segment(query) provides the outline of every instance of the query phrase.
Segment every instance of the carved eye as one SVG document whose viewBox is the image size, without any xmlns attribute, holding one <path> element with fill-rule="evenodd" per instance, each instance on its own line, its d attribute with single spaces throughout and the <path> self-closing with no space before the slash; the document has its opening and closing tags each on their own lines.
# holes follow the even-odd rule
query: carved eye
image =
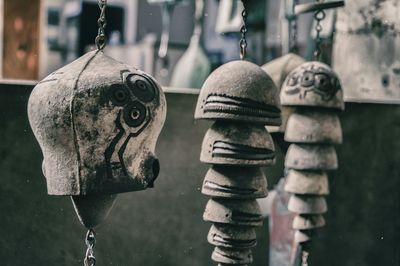
<svg viewBox="0 0 400 266">
<path fill-rule="evenodd" d="M 146 109 L 144 105 L 137 101 L 134 101 L 124 108 L 124 119 L 127 125 L 131 127 L 137 127 L 141 125 L 145 120 L 146 116 Z"/>
<path fill-rule="evenodd" d="M 117 106 L 124 106 L 129 100 L 129 93 L 127 89 L 124 85 L 120 84 L 114 84 L 110 86 L 109 96 L 113 104 L 114 104 Z"/>
<path fill-rule="evenodd" d="M 314 73 L 306 71 L 303 76 L 301 81 L 301 85 L 305 87 L 309 87 L 313 85 L 314 83 Z"/>
<path fill-rule="evenodd" d="M 140 100 L 144 102 L 149 102 L 153 100 L 155 96 L 155 88 L 153 84 L 147 79 L 144 77 L 140 75 L 134 74 L 130 74 L 127 78 L 127 83 L 133 94 Z"/>
<path fill-rule="evenodd" d="M 315 77 L 315 89 L 316 89 L 323 92 L 328 92 L 333 89 L 334 89 L 334 86 L 332 85 L 328 76 L 324 74 L 316 74 Z"/>
</svg>

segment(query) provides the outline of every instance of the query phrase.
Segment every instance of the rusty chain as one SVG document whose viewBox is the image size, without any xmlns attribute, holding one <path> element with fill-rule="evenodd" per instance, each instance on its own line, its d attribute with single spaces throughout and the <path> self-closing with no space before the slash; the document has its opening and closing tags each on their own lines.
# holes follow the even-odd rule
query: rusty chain
<svg viewBox="0 0 400 266">
<path fill-rule="evenodd" d="M 322 30 L 323 30 L 322 26 L 321 21 L 325 19 L 326 15 L 325 11 L 321 9 L 322 10 L 318 10 L 314 15 L 314 19 L 316 20 L 316 24 L 315 28 L 316 32 L 315 45 L 314 57 L 318 60 L 319 59 L 321 55 L 322 49 L 321 50 L 322 39 L 320 35 Z M 316 1 L 319 2 L 318 0 Z"/>
<path fill-rule="evenodd" d="M 95 232 L 93 229 L 89 229 L 86 235 L 85 243 L 87 247 L 87 248 L 84 261 L 84 266 L 95 266 L 96 264 L 96 260 L 95 258 L 93 249 L 96 243 Z"/>
<path fill-rule="evenodd" d="M 247 15 L 248 17 L 247 11 L 246 4 L 245 0 L 242 0 L 242 1 L 244 8 L 241 14 L 242 15 L 243 23 L 240 30 L 241 34 L 241 38 L 239 42 L 240 48 L 240 58 L 241 60 L 245 59 L 246 55 L 247 42 L 246 38 L 246 34 L 248 30 L 247 27 L 246 22 L 247 24 Z"/>
<path fill-rule="evenodd" d="M 103 50 L 106 45 L 106 40 L 105 29 L 107 24 L 106 19 L 105 13 L 106 13 L 107 0 L 99 0 L 98 3 L 99 8 L 101 12 L 100 15 L 100 16 L 97 21 L 98 27 L 98 34 L 95 39 L 95 41 L 96 45 L 99 50 Z"/>
</svg>

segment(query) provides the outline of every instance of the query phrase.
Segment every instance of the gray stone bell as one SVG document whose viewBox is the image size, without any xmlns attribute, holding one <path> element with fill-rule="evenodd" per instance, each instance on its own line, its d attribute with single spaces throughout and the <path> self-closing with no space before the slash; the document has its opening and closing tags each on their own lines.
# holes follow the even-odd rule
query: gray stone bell
<svg viewBox="0 0 400 266">
<path fill-rule="evenodd" d="M 155 145 L 166 117 L 166 100 L 161 88 L 152 77 L 141 71 L 108 57 L 101 51 L 90 52 L 51 74 L 39 83 L 34 89 L 29 99 L 28 108 L 29 122 L 42 150 L 43 156 L 43 173 L 46 178 L 48 194 L 73 196 L 74 206 L 85 226 L 97 224 L 109 212 L 115 197 L 105 195 L 145 189 L 152 186 L 159 172 L 159 163 L 154 153 Z"/>
<path fill-rule="evenodd" d="M 309 106 L 338 109 L 340 110 L 344 109 L 343 94 L 339 79 L 332 69 L 327 65 L 323 63 L 315 61 L 304 63 L 296 68 L 287 76 L 280 93 L 280 98 L 282 105 L 293 106 Z"/>
<path fill-rule="evenodd" d="M 246 199 L 263 198 L 268 195 L 267 186 L 267 181 L 265 176 L 261 169 L 257 167 L 256 168 L 242 167 L 230 167 L 228 168 L 223 166 L 213 165 L 208 171 L 205 177 L 202 188 L 202 194 L 214 197 L 219 197 L 239 199 Z"/>
<path fill-rule="evenodd" d="M 327 206 L 325 198 L 322 196 L 312 196 L 304 195 L 306 196 L 300 195 L 292 194 L 289 200 L 288 205 L 288 209 L 293 212 L 300 214 L 322 214 L 326 212 L 327 210 Z"/>
<path fill-rule="evenodd" d="M 338 144 L 342 143 L 342 131 L 340 121 L 336 114 L 328 111 L 320 110 L 299 110 L 289 117 L 285 133 L 285 141 L 297 143 L 310 143 L 333 144 Z"/>
<path fill-rule="evenodd" d="M 253 262 L 253 258 L 252 253 L 250 249 L 234 249 L 219 247 L 215 247 L 215 248 L 212 254 L 212 259 L 215 261 L 220 263 L 220 265 L 245 265 L 249 264 Z"/>
<path fill-rule="evenodd" d="M 275 125 L 279 126 L 281 124 L 279 96 L 278 90 L 270 77 L 258 66 L 249 62 L 240 60 L 227 63 L 218 68 L 211 73 L 203 85 L 198 99 L 195 114 L 195 119 L 221 119 L 237 121 L 241 121 L 247 123 L 256 123 L 264 125 Z"/>
<path fill-rule="evenodd" d="M 324 226 L 325 224 L 325 220 L 323 216 L 321 215 L 297 215 L 294 219 L 293 221 L 292 228 L 296 230 L 307 230 L 319 228 Z"/>
<path fill-rule="evenodd" d="M 293 169 L 289 169 L 286 178 L 285 188 L 284 186 L 285 191 L 292 193 L 306 195 L 329 195 L 329 188 L 328 177 L 325 171 L 298 171 Z"/>
<path fill-rule="evenodd" d="M 203 140 L 200 158 L 200 161 L 207 163 L 231 165 L 271 165 L 275 163 L 275 150 L 272 138 L 263 125 L 236 123 L 224 121 L 216 121 L 207 132 Z"/>
<path fill-rule="evenodd" d="M 290 169 L 303 170 L 334 170 L 338 168 L 338 164 L 336 152 L 333 146 L 329 145 L 317 145 L 295 144 L 291 144 L 287 152 L 285 160 L 285 167 Z"/>
<path fill-rule="evenodd" d="M 262 226 L 262 218 L 260 209 L 258 204 L 256 200 L 244 200 L 220 199 L 215 198 L 209 200 L 206 207 L 203 217 L 204 220 L 216 223 L 228 224 L 246 226 Z"/>
<path fill-rule="evenodd" d="M 257 242 L 255 229 L 252 227 L 241 227 L 229 225 L 225 225 L 213 224 L 210 230 L 207 238 L 209 243 L 216 246 L 228 248 L 238 248 L 236 249 L 242 248 L 247 249 L 256 246 Z"/>
</svg>

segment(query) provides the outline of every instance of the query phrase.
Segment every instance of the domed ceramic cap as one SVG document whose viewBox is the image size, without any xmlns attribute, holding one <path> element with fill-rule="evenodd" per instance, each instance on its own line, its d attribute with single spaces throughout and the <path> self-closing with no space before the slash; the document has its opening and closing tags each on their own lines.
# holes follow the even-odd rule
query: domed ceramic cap
<svg viewBox="0 0 400 266">
<path fill-rule="evenodd" d="M 254 123 L 258 123 L 264 125 L 281 125 L 279 94 L 277 88 L 269 76 L 258 66 L 249 62 L 240 60 L 227 63 L 212 72 L 203 85 L 197 103 L 195 115 L 195 119 L 221 119 Z"/>
<path fill-rule="evenodd" d="M 289 117 L 285 133 L 285 141 L 299 143 L 315 143 L 338 144 L 342 143 L 342 133 L 340 121 L 335 113 L 320 110 L 316 111 L 298 111 Z"/>
<path fill-rule="evenodd" d="M 48 193 L 54 195 L 83 195 L 103 193 L 117 193 L 144 189 L 151 186 L 158 174 L 159 165 L 154 153 L 156 142 L 166 117 L 166 106 L 165 97 L 160 87 L 153 78 L 141 71 L 117 61 L 105 55 L 100 50 L 86 54 L 70 64 L 49 75 L 35 87 L 30 97 L 28 107 L 29 120 L 33 131 L 40 145 L 44 157 L 43 170 L 47 183 Z"/>
<path fill-rule="evenodd" d="M 284 186 L 285 191 L 292 193 L 300 194 L 329 195 L 329 188 L 328 177 L 325 172 L 315 171 L 299 171 L 292 169 L 288 171 L 286 179 L 285 188 Z"/>
<path fill-rule="evenodd" d="M 80 222 L 87 228 L 93 228 L 105 220 L 109 214 L 115 202 L 117 195 L 115 194 L 108 194 L 104 195 L 99 195 L 77 196 L 73 196 L 71 197 L 74 207 L 75 211 L 77 214 Z"/>
<path fill-rule="evenodd" d="M 260 209 L 258 204 L 256 200 L 239 200 L 219 199 L 215 198 L 208 201 L 203 217 L 204 221 L 211 221 L 211 222 L 237 225 L 250 226 L 262 226 L 262 218 Z"/>
<path fill-rule="evenodd" d="M 323 216 L 321 215 L 297 215 L 294 219 L 292 228 L 296 230 L 308 230 L 323 227 L 325 224 L 325 220 Z"/>
<path fill-rule="evenodd" d="M 203 140 L 200 158 L 201 162 L 214 164 L 255 165 L 271 165 L 275 163 L 275 152 L 273 141 L 270 135 L 267 131 L 264 126 L 260 125 L 244 124 L 235 123 L 224 121 L 216 121 L 207 132 Z"/>
<path fill-rule="evenodd" d="M 297 232 L 296 230 L 294 237 L 294 241 L 297 243 L 303 243 L 308 242 L 312 240 L 312 236 L 314 235 L 315 231 L 313 230 L 298 230 Z"/>
<path fill-rule="evenodd" d="M 219 247 L 215 247 L 215 248 L 212 254 L 212 260 L 216 262 L 221 263 L 220 265 L 245 265 L 250 264 L 253 262 L 253 258 L 252 253 L 250 249 L 235 249 Z"/>
<path fill-rule="evenodd" d="M 299 214 L 321 214 L 326 212 L 327 210 L 327 204 L 325 198 L 321 196 L 305 196 L 293 194 L 290 198 L 288 203 L 288 207 L 289 211 Z"/>
<path fill-rule="evenodd" d="M 252 227 L 245 227 L 233 226 L 226 224 L 213 224 L 210 230 L 207 238 L 209 243 L 215 246 L 225 247 L 230 248 L 250 248 L 256 246 L 257 242 L 255 229 Z"/>
<path fill-rule="evenodd" d="M 337 156 L 335 150 L 332 146 L 328 145 L 319 145 L 291 144 L 287 152 L 285 160 L 285 167 L 290 169 L 305 170 L 334 170 L 338 168 Z"/>
<path fill-rule="evenodd" d="M 253 168 L 245 167 L 227 167 L 214 165 L 209 169 L 203 182 L 202 193 L 212 197 L 219 197 L 241 199 L 265 198 L 268 194 L 267 189 L 267 180 L 261 169 L 257 167 Z"/>
<path fill-rule="evenodd" d="M 344 110 L 343 93 L 339 80 L 337 76 L 329 66 L 320 62 L 312 61 L 314 62 L 307 62 L 299 66 L 288 75 L 282 86 L 280 94 L 281 104 L 291 106 L 312 106 Z"/>
</svg>

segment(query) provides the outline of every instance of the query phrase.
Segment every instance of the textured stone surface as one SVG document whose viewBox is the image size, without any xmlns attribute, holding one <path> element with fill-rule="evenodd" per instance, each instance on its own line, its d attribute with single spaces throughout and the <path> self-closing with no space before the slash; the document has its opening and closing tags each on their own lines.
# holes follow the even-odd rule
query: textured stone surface
<svg viewBox="0 0 400 266">
<path fill-rule="evenodd" d="M 200 157 L 200 161 L 207 163 L 231 165 L 256 165 L 254 166 L 271 165 L 275 163 L 275 150 L 273 141 L 270 135 L 267 131 L 264 126 L 261 125 L 238 123 L 223 121 L 216 121 L 207 132 L 204 137 Z"/>
<path fill-rule="evenodd" d="M 320 62 L 313 61 L 311 62 L 307 62 L 297 67 L 287 76 L 281 89 L 280 96 L 281 104 L 289 106 L 309 106 L 338 109 L 340 110 L 344 109 L 343 94 L 339 80 L 337 76 L 329 66 Z"/>
<path fill-rule="evenodd" d="M 289 169 L 287 174 L 285 182 L 284 190 L 291 193 L 302 194 L 325 195 L 329 195 L 329 189 L 328 176 L 326 172 L 316 171 L 298 171 L 293 169 Z"/>
<path fill-rule="evenodd" d="M 285 141 L 295 143 L 310 143 L 333 144 L 338 144 L 342 143 L 342 131 L 339 118 L 336 113 L 322 110 L 296 110 L 296 112 L 289 116 L 285 133 Z"/>
<path fill-rule="evenodd" d="M 257 244 L 255 228 L 251 227 L 244 227 L 228 225 L 213 224 L 211 227 L 207 238 L 209 243 L 215 246 L 230 248 L 242 248 L 246 249 L 254 247 Z"/>
<path fill-rule="evenodd" d="M 290 169 L 303 170 L 333 170 L 338 168 L 338 164 L 336 152 L 333 146 L 327 145 L 317 145 L 295 144 L 291 144 L 286 155 L 285 163 L 285 167 Z"/>
<path fill-rule="evenodd" d="M 325 224 L 325 220 L 323 216 L 321 215 L 298 215 L 294 218 L 292 228 L 296 230 L 306 230 L 318 228 L 323 227 Z"/>
<path fill-rule="evenodd" d="M 48 193 L 54 195 L 84 195 L 96 193 L 117 193 L 144 189 L 152 185 L 158 174 L 159 166 L 154 151 L 157 139 L 165 120 L 166 110 L 165 97 L 158 84 L 149 76 L 141 71 L 117 61 L 105 55 L 100 50 L 88 53 L 71 63 L 49 75 L 34 88 L 29 100 L 28 113 L 31 126 L 43 152 L 43 171 L 47 181 Z"/>
<path fill-rule="evenodd" d="M 327 210 L 327 205 L 326 200 L 324 197 L 320 196 L 307 196 L 292 194 L 289 200 L 288 205 L 288 210 L 289 210 L 295 213 L 302 214 L 321 214 L 326 212 Z"/>
<path fill-rule="evenodd" d="M 240 199 L 246 199 L 263 198 L 268 195 L 267 186 L 267 180 L 262 170 L 257 167 L 253 168 L 245 167 L 228 167 L 213 165 L 208 171 L 205 177 L 202 188 L 202 194 L 209 196 Z"/>
<path fill-rule="evenodd" d="M 195 119 L 221 119 L 246 122 L 247 123 L 257 123 L 265 125 L 275 125 L 279 126 L 281 122 L 279 96 L 279 92 L 271 78 L 258 66 L 250 62 L 249 61 L 234 61 L 224 64 L 211 73 L 203 85 L 197 103 L 195 114 Z"/>
</svg>

